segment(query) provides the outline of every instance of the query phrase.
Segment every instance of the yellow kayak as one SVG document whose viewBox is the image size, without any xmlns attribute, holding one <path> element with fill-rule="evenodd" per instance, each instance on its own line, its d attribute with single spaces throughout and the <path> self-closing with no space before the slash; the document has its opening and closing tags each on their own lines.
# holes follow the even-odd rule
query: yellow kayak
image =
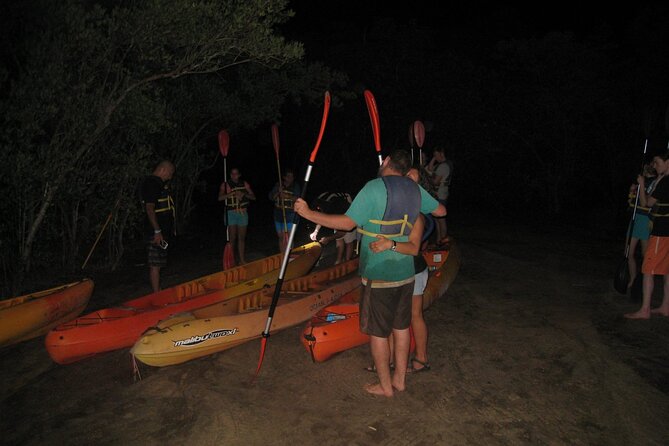
<svg viewBox="0 0 669 446">
<path fill-rule="evenodd" d="M 274 291 L 273 287 L 173 316 L 161 322 L 147 331 L 135 344 L 131 350 L 131 354 L 140 361 L 148 365 L 159 367 L 177 364 L 225 350 L 260 337 L 265 328 Z M 283 283 L 270 330 L 271 334 L 307 321 L 320 309 L 334 302 L 360 285 L 360 278 L 358 274 L 358 258 L 321 270 L 300 278 L 289 280 Z"/>
<path fill-rule="evenodd" d="M 75 318 L 84 310 L 88 303 L 94 287 L 94 282 L 88 278 L 83 280 L 30 294 L 0 301 L 0 347 L 6 346 L 37 337 L 45 334 L 54 327 Z"/>
</svg>

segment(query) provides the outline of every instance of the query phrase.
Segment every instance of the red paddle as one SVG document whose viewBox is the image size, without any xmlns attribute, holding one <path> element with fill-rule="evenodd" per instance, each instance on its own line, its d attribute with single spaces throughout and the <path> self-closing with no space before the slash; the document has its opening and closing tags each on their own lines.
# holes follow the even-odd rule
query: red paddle
<svg viewBox="0 0 669 446">
<path fill-rule="evenodd" d="M 422 167 L 423 163 L 423 157 L 422 148 L 424 144 L 425 138 L 425 128 L 422 122 L 417 119 L 413 124 L 412 129 L 412 133 L 416 143 L 419 149 L 419 163 Z"/>
<path fill-rule="evenodd" d="M 271 129 L 273 146 L 275 151 L 278 173 L 278 185 L 279 195 L 281 198 L 281 207 L 283 219 L 284 237 L 284 246 L 288 245 L 287 244 L 288 236 L 285 209 L 283 205 L 282 190 L 282 175 L 280 165 L 279 149 L 280 147 L 279 130 L 277 124 L 272 124 Z"/>
<path fill-rule="evenodd" d="M 259 360 L 255 374 L 252 380 L 259 374 L 264 357 L 268 339 L 270 335 L 270 329 L 275 310 L 279 299 L 292 246 L 297 227 L 299 223 L 299 215 L 294 213 L 292 225 L 288 242 L 283 257 L 278 279 L 275 286 L 272 301 L 269 310 L 265 329 L 262 334 L 260 355 Z M 329 91 L 325 91 L 324 107 L 320 131 L 314 148 L 310 156 L 304 180 L 304 186 L 301 192 L 301 198 L 306 197 L 306 193 L 309 181 L 318 150 L 320 146 L 328 117 L 331 99 Z"/>
<path fill-rule="evenodd" d="M 224 200 L 224 224 L 226 227 L 226 242 L 223 253 L 223 269 L 226 270 L 235 266 L 235 262 L 234 253 L 229 238 L 229 231 L 227 221 L 227 207 Z M 224 181 L 226 194 L 228 189 L 227 180 L 227 165 L 226 160 L 229 149 L 229 136 L 227 130 L 221 130 L 218 135 L 219 151 L 223 157 L 224 167 Z"/>
<path fill-rule="evenodd" d="M 378 157 L 379 161 L 379 165 L 381 165 L 383 161 L 381 152 L 380 131 L 380 127 L 378 110 L 375 99 L 371 91 L 365 89 L 364 95 L 368 110 L 372 127 L 375 147 Z"/>
</svg>

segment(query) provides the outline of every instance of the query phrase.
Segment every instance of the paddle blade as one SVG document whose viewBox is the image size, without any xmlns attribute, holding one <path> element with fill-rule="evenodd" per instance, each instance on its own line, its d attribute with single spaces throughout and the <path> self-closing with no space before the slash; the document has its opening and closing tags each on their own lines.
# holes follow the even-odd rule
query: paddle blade
<svg viewBox="0 0 669 446">
<path fill-rule="evenodd" d="M 625 295 L 628 289 L 627 286 L 629 282 L 630 278 L 630 273 L 629 268 L 628 261 L 627 257 L 623 257 L 617 266 L 617 268 L 614 277 L 613 285 L 615 290 L 619 293 Z"/>
<path fill-rule="evenodd" d="M 316 158 L 317 153 L 321 143 L 325 128 L 329 113 L 331 99 L 329 91 L 326 90 L 324 100 L 324 107 L 321 125 L 318 137 L 315 145 L 310 156 L 309 163 L 313 164 Z"/>
<path fill-rule="evenodd" d="M 265 353 L 267 344 L 268 335 L 266 336 L 263 332 L 263 335 L 261 339 L 261 349 L 259 359 L 256 370 L 255 374 L 252 379 L 251 382 L 253 382 L 257 376 L 258 376 L 261 368 Z"/>
<path fill-rule="evenodd" d="M 229 149 L 229 136 L 227 131 L 225 130 L 221 130 L 218 135 L 218 138 L 219 150 L 222 156 L 225 157 L 227 156 Z"/>
<path fill-rule="evenodd" d="M 279 133 L 278 125 L 276 124 L 272 124 L 271 129 L 273 146 L 276 154 L 277 160 L 279 157 L 279 150 L 280 146 Z"/>
<path fill-rule="evenodd" d="M 226 270 L 230 269 L 236 266 L 233 249 L 231 243 L 227 242 L 224 249 L 223 256 L 223 269 Z"/>
<path fill-rule="evenodd" d="M 415 143 L 414 130 L 414 125 L 412 124 L 410 124 L 409 129 L 408 136 L 410 148 L 413 150 L 414 148 Z"/>
<path fill-rule="evenodd" d="M 379 153 L 381 152 L 380 133 L 380 124 L 379 119 L 378 110 L 375 99 L 371 91 L 365 89 L 364 95 L 368 110 L 372 127 L 375 147 L 376 151 Z"/>
<path fill-rule="evenodd" d="M 416 143 L 420 150 L 421 149 L 422 149 L 425 139 L 425 128 L 422 122 L 418 120 L 414 122 L 413 127 L 413 132 Z"/>
</svg>

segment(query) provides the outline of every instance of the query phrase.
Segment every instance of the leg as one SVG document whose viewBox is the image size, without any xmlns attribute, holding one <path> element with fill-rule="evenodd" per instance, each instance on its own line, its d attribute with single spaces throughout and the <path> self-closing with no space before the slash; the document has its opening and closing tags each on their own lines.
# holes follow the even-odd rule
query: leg
<svg viewBox="0 0 669 446">
<path fill-rule="evenodd" d="M 389 368 L 390 352 L 388 338 L 381 337 L 370 335 L 370 347 L 379 380 L 379 384 L 369 384 L 365 386 L 365 390 L 371 394 L 389 397 L 393 397 L 393 386 L 391 382 L 390 367 Z"/>
<path fill-rule="evenodd" d="M 347 261 L 352 259 L 353 258 L 355 242 L 351 242 L 353 243 L 346 243 L 345 250 L 345 260 Z"/>
<path fill-rule="evenodd" d="M 408 365 L 408 359 L 410 347 L 410 333 L 409 328 L 399 330 L 393 328 L 394 347 L 395 369 L 392 378 L 392 385 L 396 390 L 401 391 L 405 390 L 406 386 L 406 373 Z"/>
<path fill-rule="evenodd" d="M 415 358 L 422 363 L 414 362 L 410 363 L 411 370 L 418 371 L 425 367 L 428 362 L 427 351 L 428 330 L 423 315 L 423 295 L 414 295 L 412 298 L 412 319 L 411 324 L 413 331 L 415 343 Z"/>
<path fill-rule="evenodd" d="M 150 282 L 154 293 L 160 291 L 160 267 L 158 266 L 149 266 L 149 270 Z"/>
<path fill-rule="evenodd" d="M 669 318 L 669 274 L 665 274 L 663 277 L 664 284 L 663 289 L 663 299 L 661 305 L 655 309 L 651 310 L 651 313 L 656 314 L 662 315 Z"/>
<path fill-rule="evenodd" d="M 627 286 L 628 290 L 633 284 L 637 274 L 636 250 L 639 239 L 633 236 L 630 240 L 628 256 L 628 265 L 630 276 L 630 278 Z"/>
<path fill-rule="evenodd" d="M 238 245 L 238 230 L 239 226 L 237 225 L 232 225 L 228 227 L 229 231 L 229 236 L 230 240 L 229 241 L 232 249 L 233 255 Z"/>
<path fill-rule="evenodd" d="M 344 254 L 344 243 L 343 239 L 339 238 L 340 239 L 336 239 L 336 246 L 337 256 L 336 258 L 335 265 L 338 264 L 342 263 Z"/>
<path fill-rule="evenodd" d="M 238 226 L 238 248 L 240 263 L 242 265 L 246 263 L 245 256 L 245 239 L 247 231 L 247 226 Z"/>
<path fill-rule="evenodd" d="M 654 275 L 645 273 L 643 275 L 643 293 L 642 306 L 637 312 L 625 314 L 624 317 L 631 319 L 648 319 L 650 316 L 650 307 L 651 301 L 654 285 Z M 666 284 L 665 287 L 666 290 Z"/>
</svg>

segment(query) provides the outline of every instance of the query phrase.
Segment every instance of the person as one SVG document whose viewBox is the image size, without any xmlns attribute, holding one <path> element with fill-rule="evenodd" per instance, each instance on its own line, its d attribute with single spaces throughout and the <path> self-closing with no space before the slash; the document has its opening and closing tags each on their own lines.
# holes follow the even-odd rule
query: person
<svg viewBox="0 0 669 446">
<path fill-rule="evenodd" d="M 446 207 L 449 196 L 449 188 L 451 181 L 453 170 L 453 164 L 446 156 L 444 146 L 436 146 L 433 151 L 433 156 L 425 167 L 426 172 L 430 175 L 430 181 L 432 185 L 436 190 L 435 195 L 439 202 Z M 437 242 L 440 243 L 447 237 L 447 232 L 446 217 L 436 218 L 437 228 Z"/>
<path fill-rule="evenodd" d="M 642 265 L 643 282 L 642 293 L 642 304 L 638 311 L 625 314 L 626 319 L 649 319 L 652 314 L 659 314 L 669 318 L 669 180 L 665 180 L 669 170 L 669 152 L 653 157 L 652 166 L 658 175 L 653 191 L 649 196 L 646 192 L 646 179 L 645 175 L 639 175 L 637 179 L 639 186 L 639 201 L 641 206 L 651 208 L 652 226 L 650 237 Z M 651 309 L 651 302 L 654 286 L 654 275 L 663 275 L 663 300 L 659 307 Z"/>
<path fill-rule="evenodd" d="M 148 252 L 149 279 L 153 292 L 158 292 L 160 288 L 160 270 L 167 265 L 168 249 L 171 235 L 176 235 L 175 214 L 175 208 L 173 199 L 170 193 L 168 182 L 172 179 L 176 168 L 171 161 L 163 160 L 155 168 L 152 174 L 143 178 L 140 187 L 140 198 L 146 217 L 145 227 Z"/>
<path fill-rule="evenodd" d="M 242 265 L 246 263 L 245 256 L 245 238 L 247 233 L 248 221 L 248 210 L 249 200 L 256 200 L 256 196 L 248 182 L 242 179 L 240 169 L 235 167 L 230 170 L 230 178 L 220 185 L 218 199 L 220 201 L 224 201 L 226 210 L 226 216 L 229 233 L 230 242 L 233 250 L 238 252 L 239 264 Z"/>
<path fill-rule="evenodd" d="M 405 385 L 410 342 L 411 300 L 414 278 L 413 256 L 417 255 L 422 234 L 422 222 L 418 217 L 419 213 L 432 213 L 437 216 L 445 215 L 446 209 L 433 198 L 429 193 L 405 176 L 411 166 L 410 154 L 404 150 L 396 150 L 384 159 L 379 170 L 379 177 L 366 183 L 344 214 L 327 214 L 312 210 L 303 199 L 297 199 L 294 210 L 302 217 L 317 224 L 335 229 L 348 231 L 357 227 L 361 234 L 359 271 L 364 288 L 360 303 L 360 330 L 370 336 L 370 347 L 379 382 L 366 385 L 365 390 L 371 394 L 392 397 L 395 391 L 405 391 Z M 388 339 L 392 333 L 395 341 L 395 366 L 392 376 L 390 369 L 390 351 Z"/>
<path fill-rule="evenodd" d="M 357 239 L 357 235 L 355 230 L 348 231 L 334 230 L 332 234 L 318 238 L 319 233 L 322 226 L 318 224 L 310 235 L 310 239 L 314 241 L 318 240 L 321 244 L 326 245 L 334 240 L 336 244 L 337 257 L 336 255 L 335 265 L 351 260 L 354 256 L 355 250 L 355 246 Z M 316 210 L 331 214 L 345 213 L 352 201 L 351 195 L 346 192 L 323 192 L 317 197 L 315 208 Z"/>
<path fill-rule="evenodd" d="M 429 272 L 427 263 L 422 254 L 422 245 L 418 254 L 414 258 L 414 285 L 411 308 L 411 327 L 413 331 L 415 346 L 415 352 L 413 357 L 409 360 L 408 373 L 414 373 L 428 371 L 431 369 L 427 356 L 427 349 L 428 331 L 426 323 L 423 316 L 423 295 L 427 284 Z M 412 167 L 406 175 L 420 185 L 420 169 L 416 167 Z M 424 244 L 429 235 L 429 231 L 426 225 L 428 219 L 424 214 L 420 214 L 418 218 L 423 219 L 424 225 L 424 231 L 421 240 Z M 389 339 L 390 351 L 394 350 L 392 335 Z M 366 367 L 366 370 L 372 372 L 376 370 L 373 365 L 370 367 Z M 390 364 L 392 369 L 394 364 Z"/>
<path fill-rule="evenodd" d="M 628 202 L 630 208 L 634 213 L 634 208 L 636 203 L 636 211 L 633 216 L 632 229 L 629 242 L 629 250 L 627 260 L 630 274 L 629 281 L 627 285 L 628 291 L 635 281 L 638 271 L 636 255 L 637 247 L 640 247 L 641 255 L 642 259 L 645 254 L 650 236 L 650 208 L 639 205 L 637 201 L 637 192 L 638 184 L 635 184 L 630 187 Z M 646 190 L 647 195 L 651 193 L 654 187 L 656 177 L 656 173 L 651 164 L 648 163 L 644 165 L 643 174 L 645 178 Z"/>
<path fill-rule="evenodd" d="M 295 201 L 301 194 L 301 189 L 299 184 L 295 181 L 293 169 L 286 169 L 282 176 L 283 182 L 277 182 L 269 194 L 270 200 L 274 202 L 274 211 L 273 216 L 275 228 L 278 239 L 279 249 L 282 254 L 285 250 L 288 239 L 288 234 L 292 228 L 292 223 L 294 215 L 294 205 Z"/>
</svg>

